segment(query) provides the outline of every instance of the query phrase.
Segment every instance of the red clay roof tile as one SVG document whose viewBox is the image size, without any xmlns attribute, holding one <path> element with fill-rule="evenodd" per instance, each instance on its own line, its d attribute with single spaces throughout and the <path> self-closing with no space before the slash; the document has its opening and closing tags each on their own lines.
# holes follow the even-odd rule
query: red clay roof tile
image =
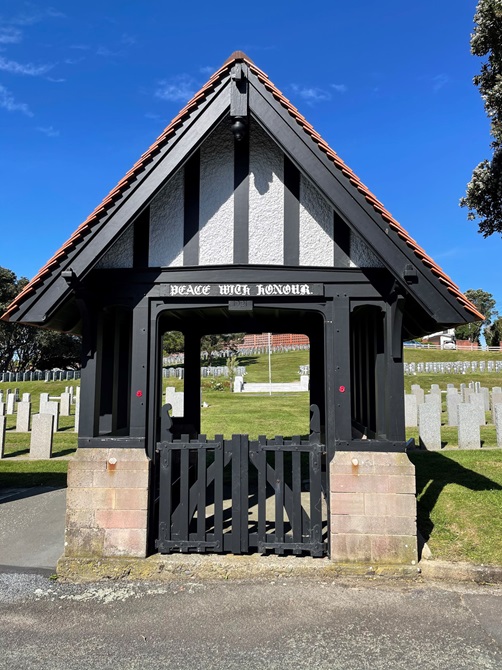
<svg viewBox="0 0 502 670">
<path fill-rule="evenodd" d="M 136 178 L 159 151 L 165 142 L 175 134 L 178 127 L 182 125 L 192 111 L 204 100 L 223 76 L 227 74 L 236 61 L 244 61 L 251 71 L 274 97 L 288 112 L 350 182 L 360 191 L 375 210 L 406 243 L 414 252 L 417 257 L 422 261 L 466 310 L 479 319 L 484 319 L 483 315 L 466 298 L 455 284 L 411 237 L 376 197 L 330 147 L 293 105 L 269 79 L 267 75 L 261 70 L 242 51 L 235 51 L 169 124 L 157 139 L 95 209 L 68 240 L 27 285 L 11 304 L 1 318 L 7 320 L 10 316 L 30 294 L 34 293 L 46 277 L 51 274 L 51 268 L 57 264 L 58 259 L 62 257 L 91 231 L 91 226 L 99 220 L 100 216 L 122 196 L 129 183 Z"/>
</svg>

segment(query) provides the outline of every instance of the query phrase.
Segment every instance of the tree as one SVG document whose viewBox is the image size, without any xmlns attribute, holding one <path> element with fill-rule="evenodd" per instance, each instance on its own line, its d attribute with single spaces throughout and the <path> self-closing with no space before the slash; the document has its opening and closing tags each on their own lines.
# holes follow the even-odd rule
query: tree
<svg viewBox="0 0 502 670">
<path fill-rule="evenodd" d="M 20 370 L 62 368 L 74 368 L 80 366 L 80 339 L 76 336 L 50 331 L 15 323 L 8 323 L 0 321 L 0 371 L 11 370 L 15 369 Z M 28 280 L 23 277 L 18 279 L 13 271 L 0 267 L 0 314 L 7 308 L 9 304 L 24 287 Z"/>
<path fill-rule="evenodd" d="M 485 317 L 485 321 L 479 321 L 463 325 L 456 328 L 455 333 L 456 338 L 460 340 L 467 340 L 471 342 L 475 342 L 479 344 L 479 340 L 483 325 L 485 326 L 483 334 L 490 336 L 490 326 L 492 319 L 498 317 L 498 313 L 495 308 L 496 302 L 492 294 L 480 289 L 470 289 L 465 292 L 465 295 Z"/>
<path fill-rule="evenodd" d="M 184 350 L 184 338 L 183 334 L 179 331 L 169 331 L 164 334 L 163 339 L 163 355 L 167 356 L 171 354 L 183 352 Z"/>
<path fill-rule="evenodd" d="M 238 344 L 241 343 L 244 337 L 245 333 L 233 333 L 229 334 L 207 335 L 201 338 L 201 352 L 204 352 L 207 356 L 207 365 L 211 367 L 215 355 L 225 350 L 231 352 L 232 354 L 236 354 L 238 350 Z"/>
<path fill-rule="evenodd" d="M 490 326 L 486 328 L 484 332 L 487 345 L 491 347 L 499 347 L 502 341 L 502 317 L 498 317 Z"/>
<path fill-rule="evenodd" d="M 485 237 L 497 232 L 502 233 L 502 0 L 479 0 L 474 18 L 475 26 L 471 39 L 471 54 L 488 58 L 481 67 L 480 73 L 474 77 L 474 83 L 478 88 L 484 101 L 485 110 L 491 122 L 491 130 L 493 154 L 491 160 L 485 159 L 474 170 L 471 180 L 467 186 L 466 196 L 460 200 L 460 205 L 468 208 L 468 220 L 478 220 L 479 231 Z"/>
</svg>

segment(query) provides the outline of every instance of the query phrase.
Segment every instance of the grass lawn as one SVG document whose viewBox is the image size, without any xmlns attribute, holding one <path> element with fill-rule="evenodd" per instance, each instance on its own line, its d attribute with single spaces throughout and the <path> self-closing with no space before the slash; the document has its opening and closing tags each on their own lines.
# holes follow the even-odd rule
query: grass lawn
<svg viewBox="0 0 502 670">
<path fill-rule="evenodd" d="M 445 560 L 502 565 L 502 450 L 497 450 L 475 451 L 413 452 L 408 455 L 416 467 L 418 510 L 418 527 L 431 550 L 434 558 Z"/>
</svg>

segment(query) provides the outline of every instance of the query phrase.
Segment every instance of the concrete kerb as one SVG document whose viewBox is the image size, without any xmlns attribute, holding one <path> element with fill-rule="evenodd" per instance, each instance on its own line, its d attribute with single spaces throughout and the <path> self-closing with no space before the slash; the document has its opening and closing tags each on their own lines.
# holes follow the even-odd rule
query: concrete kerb
<svg viewBox="0 0 502 670">
<path fill-rule="evenodd" d="M 451 563 L 434 560 L 423 560 L 417 565 L 402 566 L 394 565 L 345 564 L 335 563 L 326 558 L 262 556 L 258 555 L 230 556 L 202 555 L 160 555 L 156 554 L 145 559 L 111 558 L 91 559 L 62 557 L 57 564 L 57 575 L 62 581 L 77 582 L 96 582 L 105 580 L 152 581 L 209 580 L 247 580 L 285 578 L 335 579 L 344 577 L 439 581 L 460 582 L 470 582 L 480 584 L 493 584 L 502 583 L 502 566 L 488 566 L 465 563 Z"/>
</svg>

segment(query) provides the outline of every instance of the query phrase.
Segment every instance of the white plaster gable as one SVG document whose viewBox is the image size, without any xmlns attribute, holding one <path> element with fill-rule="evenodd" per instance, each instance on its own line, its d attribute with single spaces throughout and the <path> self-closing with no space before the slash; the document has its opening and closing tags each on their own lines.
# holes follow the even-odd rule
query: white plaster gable
<svg viewBox="0 0 502 670">
<path fill-rule="evenodd" d="M 299 256 L 300 266 L 333 266 L 334 252 L 333 229 L 334 221 L 333 209 L 321 193 L 308 178 L 301 174 L 300 181 L 300 233 Z"/>
<path fill-rule="evenodd" d="M 352 231 L 351 230 L 350 239 L 350 267 L 357 268 L 382 268 L 384 266 L 380 260 L 373 251 L 362 238 Z"/>
<path fill-rule="evenodd" d="M 233 264 L 234 222 L 234 154 L 233 149 L 234 141 L 230 126 L 229 120 L 225 119 L 211 134 L 201 147 L 200 154 L 200 194 L 199 217 L 199 265 L 228 264 Z"/>
<path fill-rule="evenodd" d="M 256 122 L 252 121 L 250 125 L 249 228 L 249 264 L 283 265 L 284 261 L 284 159 L 282 150 L 277 145 L 261 128 Z"/>
<path fill-rule="evenodd" d="M 183 265 L 184 219 L 184 172 L 181 168 L 165 185 L 152 201 L 150 208 L 150 228 L 149 267 L 171 267 Z"/>
<path fill-rule="evenodd" d="M 134 233 L 132 224 L 115 242 L 96 265 L 96 269 L 108 269 L 133 268 L 133 249 Z"/>
</svg>

